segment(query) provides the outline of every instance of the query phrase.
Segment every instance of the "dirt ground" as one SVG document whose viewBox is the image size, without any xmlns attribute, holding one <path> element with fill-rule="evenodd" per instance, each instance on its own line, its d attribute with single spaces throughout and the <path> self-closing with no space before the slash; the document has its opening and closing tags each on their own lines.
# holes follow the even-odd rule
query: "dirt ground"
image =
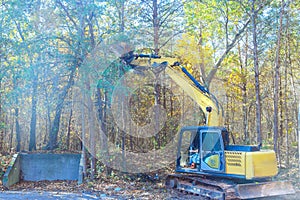
<svg viewBox="0 0 300 200">
<path fill-rule="evenodd" d="M 168 173 L 164 171 L 159 172 L 159 179 L 155 180 L 153 179 L 154 175 L 149 174 L 142 176 L 132 176 L 128 175 L 124 176 L 117 174 L 114 176 L 107 178 L 100 177 L 93 181 L 87 181 L 80 185 L 78 185 L 77 181 L 44 181 L 34 182 L 22 181 L 10 187 L 9 190 L 0 184 L 0 200 L 5 199 L 21 199 L 52 200 L 57 199 L 61 200 L 68 199 L 78 199 L 82 200 L 99 199 L 145 199 L 170 200 L 205 199 L 198 196 L 185 194 L 175 190 L 165 188 L 165 180 Z M 276 180 L 290 180 L 297 192 L 293 195 L 268 198 L 263 199 L 272 199 L 279 200 L 283 199 L 290 200 L 296 200 L 300 199 L 300 183 L 298 175 L 298 170 L 292 173 L 288 172 L 291 174 L 283 173 L 278 176 Z"/>
<path fill-rule="evenodd" d="M 29 200 L 33 199 L 38 200 L 63 200 L 72 199 L 76 200 L 107 199 L 115 199 L 119 200 L 132 199 L 145 199 L 170 200 L 205 199 L 198 196 L 191 195 L 165 188 L 163 183 L 159 181 L 157 182 L 131 182 L 119 180 L 113 182 L 99 181 L 95 182 L 85 183 L 79 186 L 76 181 L 54 181 L 26 182 L 24 181 L 14 185 L 8 190 L 2 187 L 0 194 L 0 200 L 8 199 L 21 200 L 27 199 Z M 279 200 L 283 199 L 290 200 L 295 200 L 300 199 L 300 190 L 296 194 L 292 195 L 268 198 L 262 198 L 265 200 Z"/>
</svg>

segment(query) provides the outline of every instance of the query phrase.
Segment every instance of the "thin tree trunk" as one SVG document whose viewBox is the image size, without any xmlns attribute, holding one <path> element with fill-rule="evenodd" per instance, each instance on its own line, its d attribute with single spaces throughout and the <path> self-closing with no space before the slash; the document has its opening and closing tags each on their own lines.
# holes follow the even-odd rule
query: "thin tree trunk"
<svg viewBox="0 0 300 200">
<path fill-rule="evenodd" d="M 293 102 L 293 107 L 295 107 L 296 108 L 298 103 L 297 97 L 297 93 L 295 83 L 294 73 L 292 69 L 292 67 L 290 67 L 290 77 L 291 75 L 290 81 L 292 90 Z M 294 117 L 296 120 L 296 124 L 298 124 L 298 113 L 297 109 L 292 109 L 294 110 Z M 294 132 L 294 138 L 296 139 L 298 136 L 297 129 L 294 129 L 293 134 Z M 293 65 L 290 63 L 292 63 L 291 59 L 291 55 L 289 52 L 289 66 Z"/>
<path fill-rule="evenodd" d="M 284 0 L 282 0 L 281 10 L 280 15 L 280 19 L 277 37 L 277 45 L 275 61 L 275 65 L 274 90 L 274 137 L 273 135 L 274 143 L 274 150 L 277 154 L 278 152 L 278 116 L 279 112 L 278 111 L 279 96 L 279 92 L 280 72 L 280 52 L 281 44 L 282 26 L 282 21 L 284 9 Z"/>
<path fill-rule="evenodd" d="M 13 152 L 13 143 L 12 145 L 13 141 L 13 137 L 14 129 L 14 125 L 12 122 L 10 130 L 10 135 L 9 148 L 9 152 Z M 12 113 L 9 114 L 12 115 Z M 12 119 L 14 118 L 12 117 L 11 117 Z"/>
<path fill-rule="evenodd" d="M 15 109 L 15 118 L 16 122 L 15 120 L 16 132 L 16 138 L 17 142 L 16 151 L 19 152 L 20 152 L 21 148 L 21 141 L 20 132 L 19 117 L 19 109 L 17 106 Z M 18 103 L 18 100 L 15 101 Z"/>
<path fill-rule="evenodd" d="M 163 89 L 163 107 L 167 112 L 167 100 L 166 97 L 167 99 L 166 95 L 167 97 L 166 91 L 166 87 L 164 84 Z M 165 132 L 163 132 L 164 142 L 164 146 L 166 144 L 167 140 L 167 134 L 166 130 L 162 130 Z M 165 78 L 165 71 L 163 71 L 163 74 Z"/>
<path fill-rule="evenodd" d="M 158 56 L 159 50 L 159 26 L 158 9 L 158 2 L 157 0 L 153 0 L 153 30 L 154 36 L 153 34 L 154 40 L 154 50 L 155 54 L 157 54 Z"/>
<path fill-rule="evenodd" d="M 96 166 L 96 143 L 95 138 L 96 140 L 94 115 L 93 103 L 92 99 L 90 95 L 91 91 L 91 88 L 89 78 L 90 77 L 86 76 L 88 78 L 84 81 L 86 81 L 86 87 L 84 93 L 87 92 L 88 95 L 86 95 L 87 100 L 88 116 L 88 122 L 90 138 L 90 144 L 91 162 L 91 179 L 93 180 L 95 176 Z"/>
<path fill-rule="evenodd" d="M 229 102 L 230 104 L 229 98 L 230 98 L 226 92 L 225 97 L 226 107 L 225 120 L 225 124 L 228 131 L 229 131 L 230 125 L 229 127 L 230 121 L 230 120 L 229 117 L 230 119 L 229 112 L 230 114 L 229 109 Z"/>
<path fill-rule="evenodd" d="M 3 146 L 4 141 L 2 137 L 3 135 L 3 131 L 2 133 L 1 129 L 4 128 L 4 135 L 6 135 L 6 128 L 2 127 L 2 125 L 0 125 L 1 142 L 1 145 L 0 150 L 3 151 L 4 151 Z M 4 115 L 2 113 L 2 92 L 0 92 L 0 121 L 4 121 Z M 2 78 L 0 78 L 0 91 L 2 91 Z M 0 64 L 1 62 L 1 57 L 0 59 Z"/>
<path fill-rule="evenodd" d="M 255 83 L 256 103 L 256 124 L 257 138 L 257 142 L 260 146 L 262 143 L 261 122 L 261 110 L 260 91 L 259 72 L 258 56 L 257 37 L 257 32 L 256 23 L 257 13 L 255 9 L 255 0 L 253 0 L 252 3 L 252 24 L 253 28 L 252 32 L 253 36 L 253 55 L 254 63 L 255 79 Z"/>
<path fill-rule="evenodd" d="M 285 48 L 285 69 L 284 74 L 285 90 L 284 88 L 285 94 L 284 99 L 285 105 L 284 103 L 285 117 L 285 132 L 286 138 L 285 142 L 286 148 L 286 164 L 289 169 L 290 162 L 289 164 L 289 157 L 290 153 L 289 146 L 289 110 L 287 101 L 288 101 L 287 97 L 288 91 L 288 69 L 289 65 L 291 68 L 291 63 L 289 62 L 290 50 L 290 44 L 289 25 L 289 17 L 287 13 L 286 18 L 286 27 L 285 31 L 286 33 Z M 289 8 L 286 9 L 289 10 Z"/>
<path fill-rule="evenodd" d="M 33 71 L 33 80 L 32 84 L 33 89 L 32 94 L 32 107 L 30 129 L 30 136 L 29 147 L 29 151 L 37 150 L 36 149 L 36 120 L 37 122 L 36 116 L 37 98 L 38 79 L 38 75 Z"/>
<path fill-rule="evenodd" d="M 288 56 L 286 51 L 285 59 L 285 63 L 284 78 L 284 94 L 285 92 L 284 99 L 284 108 L 285 114 L 284 112 L 285 118 L 285 136 L 286 154 L 286 164 L 289 169 L 289 130 L 289 110 L 287 102 L 288 101 L 287 96 L 288 92 L 287 85 L 288 81 L 287 76 L 288 75 L 287 73 L 288 63 L 287 58 Z M 288 45 L 287 43 L 286 41 L 286 45 Z"/>
<path fill-rule="evenodd" d="M 243 63 L 242 56 L 240 48 L 240 46 L 238 43 L 238 48 L 240 64 L 240 68 L 242 79 L 241 87 L 242 93 L 242 98 L 243 106 L 242 104 L 243 118 L 243 126 L 244 138 L 244 142 L 245 144 L 249 144 L 248 125 L 248 120 L 247 97 L 247 69 L 246 71 L 247 63 L 247 56 L 248 52 L 247 48 L 248 36 L 246 33 L 246 51 L 245 56 L 246 54 L 245 63 Z"/>
<path fill-rule="evenodd" d="M 4 135 L 9 137 L 6 137 L 6 142 L 7 140 L 8 138 L 8 142 L 5 143 L 7 144 L 6 147 L 6 152 L 10 152 L 11 151 L 10 148 L 11 148 L 10 139 L 9 129 L 7 125 L 4 130 Z M 5 123 L 8 124 L 7 121 L 8 123 L 7 119 L 8 121 L 8 117 L 6 114 L 5 119 Z"/>
<path fill-rule="evenodd" d="M 81 139 L 82 143 L 82 150 L 81 155 L 82 153 L 83 167 L 83 176 L 86 177 L 87 175 L 87 173 L 86 168 L 87 170 L 86 161 L 86 154 L 85 150 L 86 140 L 86 131 L 85 120 L 85 116 L 84 103 L 85 95 L 82 96 L 81 109 L 81 120 L 82 136 L 81 134 L 82 140 Z"/>
<path fill-rule="evenodd" d="M 111 168 L 109 168 L 109 162 L 108 135 L 105 134 L 109 134 L 107 132 L 107 118 L 108 96 L 106 91 L 104 91 L 104 93 L 103 98 L 100 89 L 101 88 L 97 88 L 97 96 L 98 118 L 101 128 L 100 135 L 101 147 L 101 151 L 102 149 L 101 155 L 106 162 L 105 165 L 105 170 L 106 176 L 110 176 L 111 174 Z"/>
<path fill-rule="evenodd" d="M 5 151 L 3 147 L 5 146 L 3 145 L 5 140 L 4 139 L 4 132 L 2 131 L 0 131 L 0 141 L 1 139 L 0 144 L 0 152 L 4 152 Z"/>
<path fill-rule="evenodd" d="M 70 138 L 71 132 L 72 120 L 73 110 L 71 107 L 70 114 L 68 124 L 67 136 L 66 141 L 66 146 L 67 150 L 70 150 Z"/>
<path fill-rule="evenodd" d="M 14 111 L 16 112 L 14 112 L 16 131 L 16 143 L 17 141 L 16 150 L 18 152 L 20 152 L 21 148 L 21 137 L 20 133 L 19 116 L 19 100 L 17 95 L 16 94 L 15 101 L 15 107 Z M 14 77 L 13 84 L 14 91 L 17 91 L 18 85 L 18 81 L 16 77 Z"/>
<path fill-rule="evenodd" d="M 244 75 L 245 81 L 243 87 L 243 102 L 244 120 L 244 135 L 248 137 L 246 140 L 246 144 L 250 144 L 250 140 L 248 126 L 249 122 L 248 115 L 249 115 L 248 108 L 247 104 L 248 104 L 247 87 L 247 77 L 248 57 L 248 31 L 246 34 L 245 56 L 244 67 Z"/>
<path fill-rule="evenodd" d="M 43 142 L 43 144 L 46 144 L 47 142 L 47 138 L 49 137 L 49 133 L 51 130 L 51 103 L 49 102 L 49 98 L 48 91 L 46 87 L 44 87 L 45 101 L 44 105 L 46 108 L 46 113 L 47 113 L 45 121 L 46 121 L 45 132 Z M 43 75 L 44 73 L 44 80 L 46 80 L 46 74 L 44 71 Z"/>
<path fill-rule="evenodd" d="M 282 89 L 281 72 L 279 75 L 279 88 L 278 105 L 278 125 L 279 127 L 278 131 L 277 146 L 277 150 L 278 150 L 277 154 L 279 162 L 279 166 L 281 169 L 282 163 L 282 159 L 281 148 L 283 141 L 283 109 L 283 103 L 282 99 L 283 99 Z"/>
<path fill-rule="evenodd" d="M 122 154 L 122 166 L 123 170 L 121 171 L 127 171 L 126 155 L 125 146 L 125 140 L 126 142 L 125 138 L 126 134 L 125 130 L 127 130 L 126 126 L 128 121 L 125 116 L 124 103 L 127 100 L 124 100 L 128 97 L 125 96 L 123 101 L 121 103 L 120 101 L 122 115 L 123 123 L 123 130 L 121 130 L 121 134 L 122 134 L 121 138 L 122 142 L 121 144 Z"/>
<path fill-rule="evenodd" d="M 155 93 L 155 101 L 154 106 L 155 118 L 155 135 L 156 133 L 155 139 L 157 144 L 156 148 L 158 148 L 159 149 L 161 145 L 160 144 L 160 136 L 159 131 L 160 117 L 159 113 L 160 97 L 160 93 L 159 78 L 157 73 L 154 87 Z"/>
<path fill-rule="evenodd" d="M 120 1 L 116 1 L 116 4 L 120 3 L 119 7 L 117 4 L 116 6 L 120 8 L 118 8 L 119 22 L 119 30 L 122 34 L 124 32 L 125 28 L 125 0 L 118 0 Z"/>
<path fill-rule="evenodd" d="M 298 156 L 299 170 L 299 176 L 300 174 L 300 102 L 299 100 L 298 109 L 298 119 L 297 117 L 298 121 L 298 129 L 297 127 L 298 131 Z"/>
</svg>

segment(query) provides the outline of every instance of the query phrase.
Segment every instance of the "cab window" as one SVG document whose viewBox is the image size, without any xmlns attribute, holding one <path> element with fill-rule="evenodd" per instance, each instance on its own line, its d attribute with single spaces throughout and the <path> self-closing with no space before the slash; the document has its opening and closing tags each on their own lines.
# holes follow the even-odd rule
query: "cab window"
<svg viewBox="0 0 300 200">
<path fill-rule="evenodd" d="M 203 132 L 202 135 L 202 146 L 203 144 L 202 150 L 205 151 L 221 151 L 222 149 L 220 141 L 219 133 L 217 132 Z"/>
</svg>

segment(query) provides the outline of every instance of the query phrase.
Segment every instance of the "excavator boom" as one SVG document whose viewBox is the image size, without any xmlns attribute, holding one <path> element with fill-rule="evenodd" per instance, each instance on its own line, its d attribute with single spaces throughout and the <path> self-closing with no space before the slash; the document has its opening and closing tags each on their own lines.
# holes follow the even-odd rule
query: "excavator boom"
<svg viewBox="0 0 300 200">
<path fill-rule="evenodd" d="M 216 99 L 206 90 L 201 90 L 189 77 L 186 73 L 188 73 L 184 67 L 179 67 L 178 65 L 177 69 L 174 67 L 168 66 L 165 71 L 172 79 L 175 82 L 184 90 L 184 92 L 188 94 L 200 107 L 204 112 L 209 106 L 211 108 L 211 112 L 209 114 L 207 121 L 207 125 L 210 126 L 219 126 L 223 124 L 222 110 L 221 109 Z"/>
<path fill-rule="evenodd" d="M 216 98 L 189 73 L 187 69 L 179 64 L 177 59 L 173 58 L 162 58 L 158 56 L 150 57 L 154 55 L 145 55 L 137 55 L 137 57 L 141 57 L 141 59 L 136 59 L 130 63 L 138 66 L 142 66 L 149 65 L 149 58 L 156 58 L 151 60 L 150 64 L 153 66 L 162 65 L 166 73 L 184 92 L 198 104 L 202 111 L 206 112 L 209 108 L 206 119 L 206 126 L 223 126 L 223 115 L 222 110 Z"/>
</svg>

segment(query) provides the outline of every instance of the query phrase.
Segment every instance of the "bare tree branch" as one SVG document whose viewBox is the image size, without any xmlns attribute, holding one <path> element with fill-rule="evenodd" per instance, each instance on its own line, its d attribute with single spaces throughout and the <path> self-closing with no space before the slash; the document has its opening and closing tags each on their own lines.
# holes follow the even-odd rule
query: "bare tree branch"
<svg viewBox="0 0 300 200">
<path fill-rule="evenodd" d="M 229 43 L 226 49 L 218 60 L 215 64 L 213 68 L 208 75 L 206 81 L 205 85 L 209 86 L 215 74 L 219 68 L 224 59 L 225 59 L 227 55 L 230 51 L 235 45 L 237 41 L 241 38 L 242 34 L 245 30 L 251 21 L 250 17 L 243 26 L 235 36 L 233 40 L 232 40 L 230 44 Z"/>
</svg>

